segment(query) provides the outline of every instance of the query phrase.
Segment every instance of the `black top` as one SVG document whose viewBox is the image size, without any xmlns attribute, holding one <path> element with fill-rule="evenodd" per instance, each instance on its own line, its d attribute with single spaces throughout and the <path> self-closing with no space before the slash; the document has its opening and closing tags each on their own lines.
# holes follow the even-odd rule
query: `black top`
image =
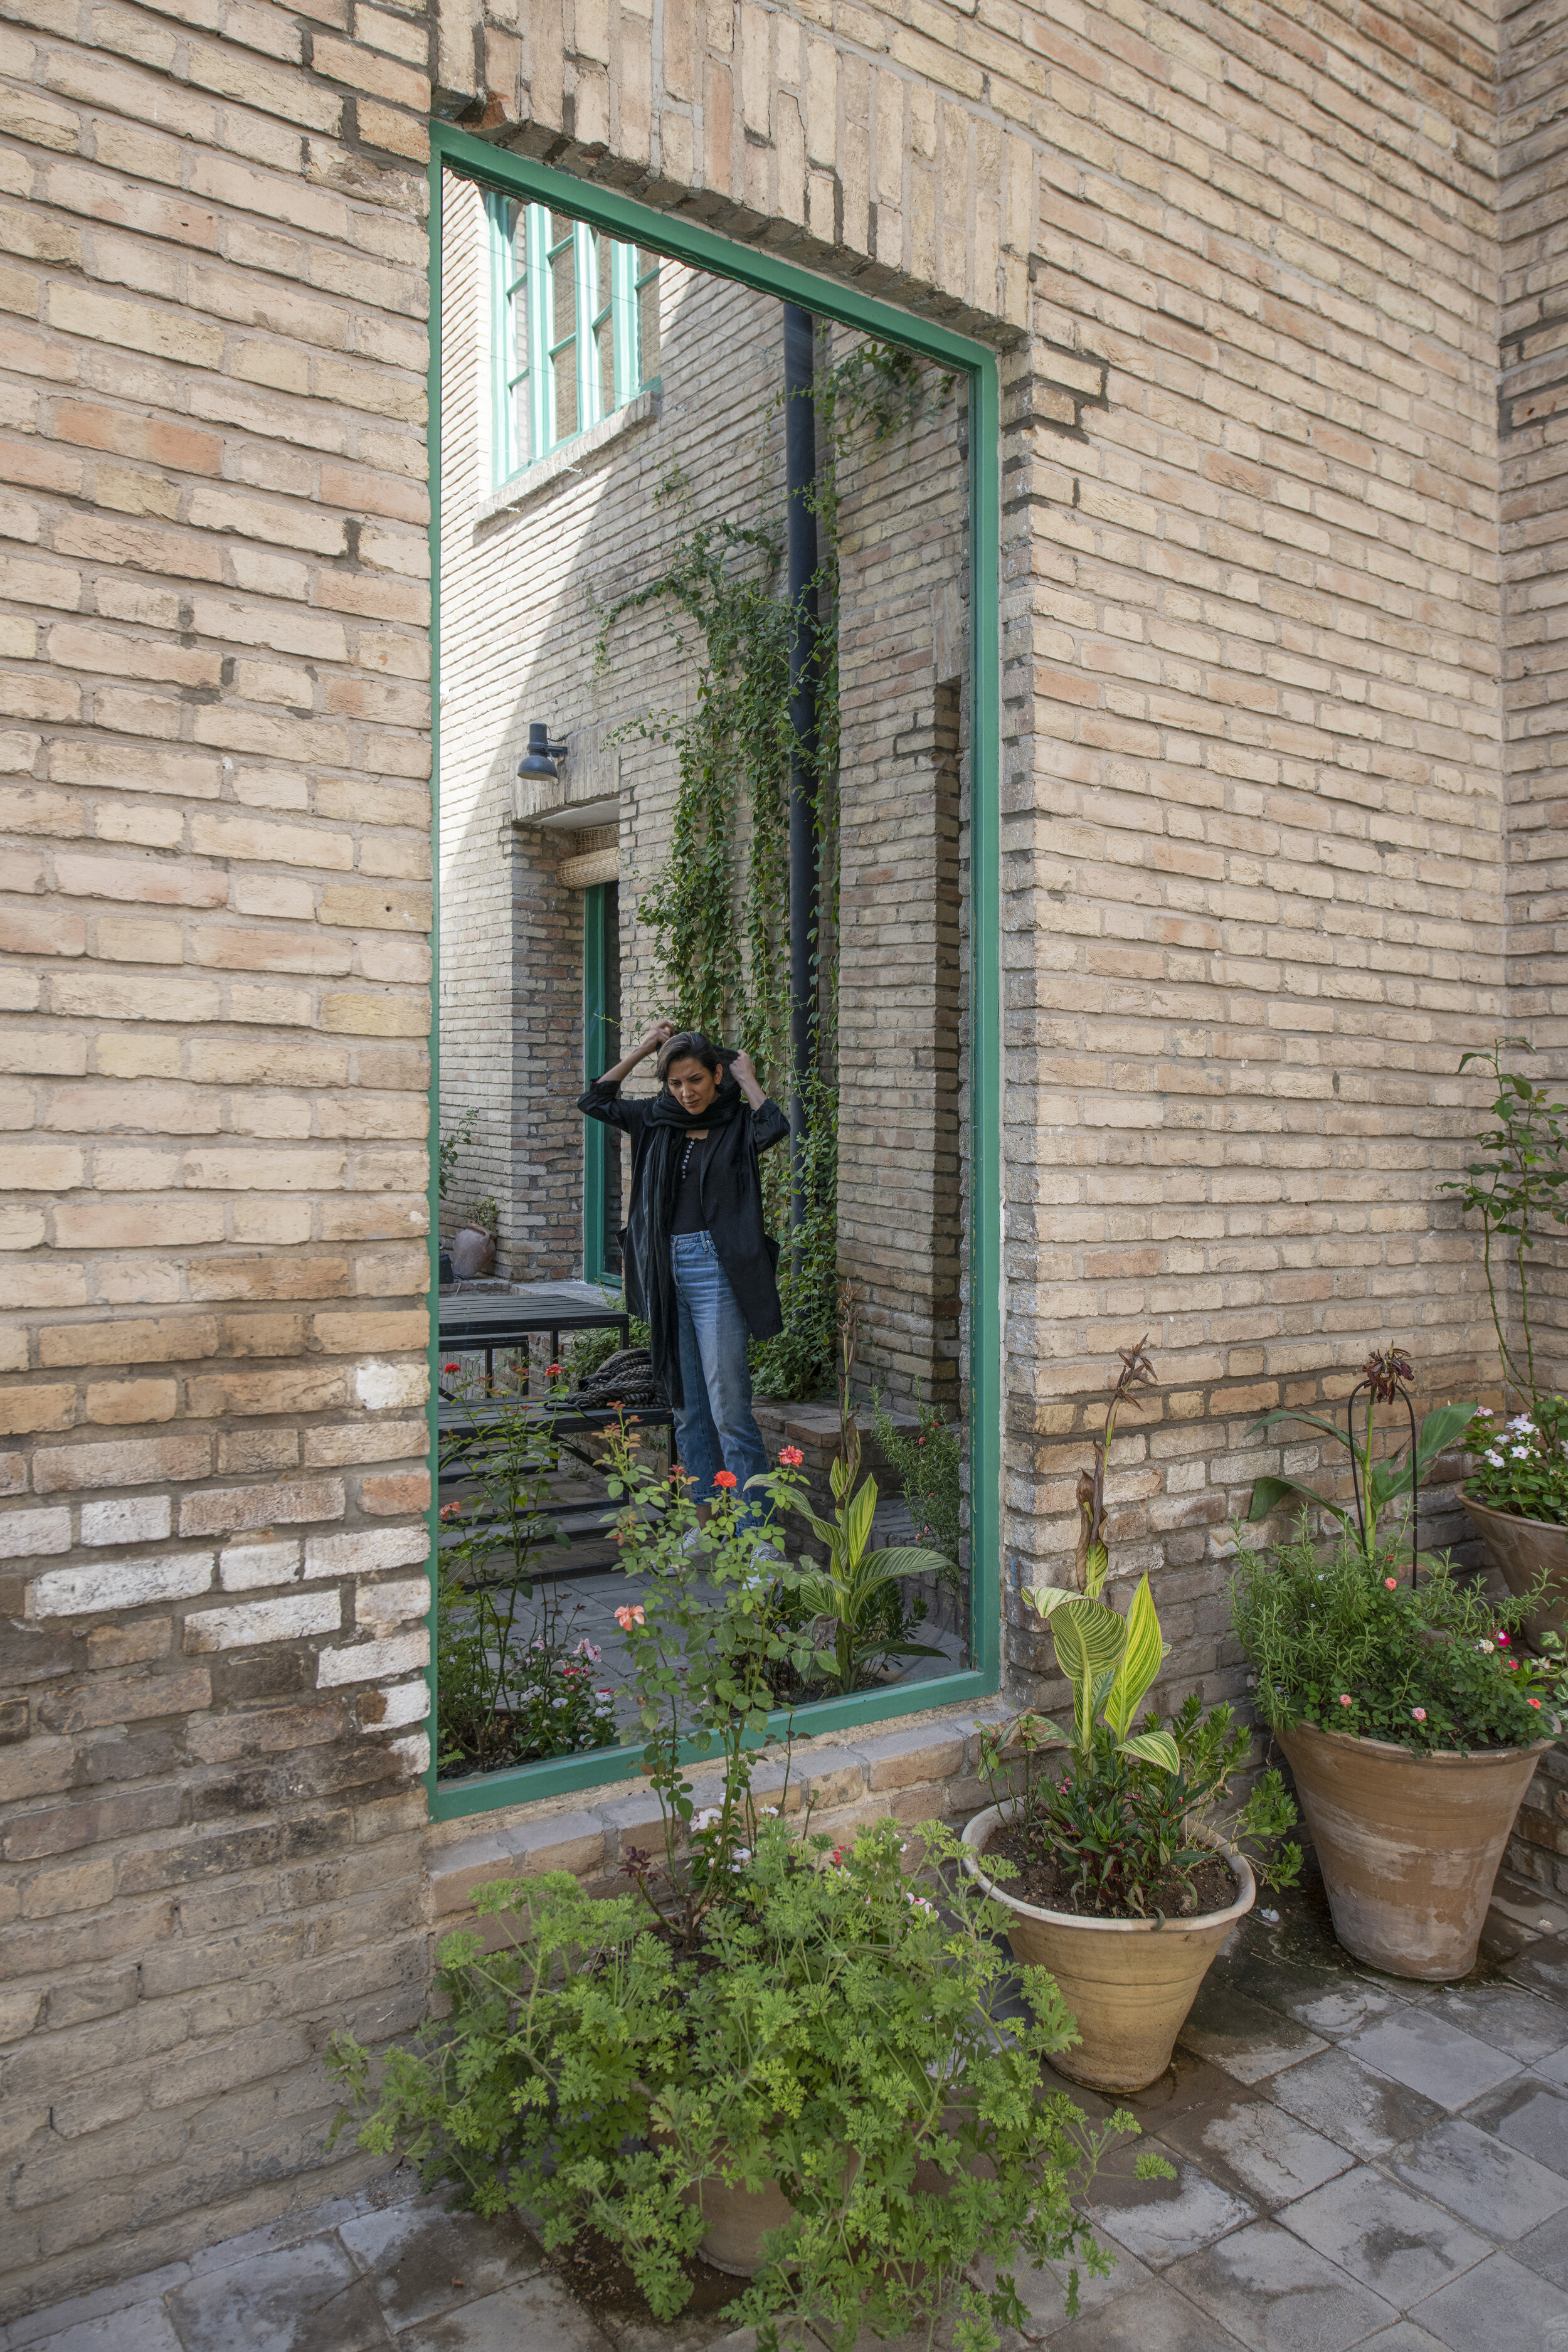
<svg viewBox="0 0 1568 2352">
<path fill-rule="evenodd" d="M 710 1138 L 688 1137 L 682 1149 L 679 1182 L 670 1225 L 671 1235 L 696 1234 L 706 1230 L 706 1221 L 701 1203 L 701 1181 L 704 1164 Z"/>
<path fill-rule="evenodd" d="M 770 1098 L 753 1110 L 742 1103 L 737 1115 L 710 1129 L 699 1178 L 700 1226 L 708 1232 L 752 1338 L 775 1337 L 784 1328 L 776 1279 L 778 1245 L 765 1231 L 757 1155 L 788 1137 L 788 1118 Z M 662 1330 L 657 1294 L 665 1287 L 651 1281 L 649 1251 L 660 1216 L 645 1181 L 653 1136 L 659 1131 L 647 1118 L 656 1097 L 622 1097 L 617 1084 L 601 1078 L 579 1098 L 580 1111 L 631 1136 L 633 1157 L 628 1221 L 622 1235 L 626 1303 L 632 1313 L 649 1321 L 655 1370 L 672 1404 L 680 1402 L 678 1332 Z M 668 1256 L 668 1224 L 658 1240 Z"/>
</svg>

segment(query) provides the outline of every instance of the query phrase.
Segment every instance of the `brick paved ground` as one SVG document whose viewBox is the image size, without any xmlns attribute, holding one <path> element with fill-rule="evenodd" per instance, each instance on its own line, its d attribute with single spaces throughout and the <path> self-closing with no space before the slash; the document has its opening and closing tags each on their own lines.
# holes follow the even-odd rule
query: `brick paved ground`
<svg viewBox="0 0 1568 2352">
<path fill-rule="evenodd" d="M 1043 2273 L 1019 2279 L 1031 2324 L 1005 2351 L 1047 2340 L 1055 2352 L 1436 2352 L 1504 2342 L 1524 2352 L 1568 2347 L 1568 1914 L 1551 1907 L 1521 1926 L 1493 1912 L 1490 1955 L 1462 1986 L 1430 1989 L 1376 1975 L 1349 1961 L 1329 1936 L 1321 1901 L 1313 1891 L 1283 1903 L 1277 1925 L 1255 1915 L 1212 1972 L 1171 2072 L 1131 2105 L 1179 2176 L 1173 2182 L 1137 2184 L 1127 2161 L 1097 2187 L 1096 2210 L 1119 2266 L 1068 2322 L 1060 2289 Z M 0 2352 L 695 2352 L 750 2346 L 715 2311 L 661 2329 L 625 2307 L 588 2307 L 549 2269 L 527 2231 L 448 2214 L 396 2176 L 379 2186 L 0 2330 Z"/>
</svg>

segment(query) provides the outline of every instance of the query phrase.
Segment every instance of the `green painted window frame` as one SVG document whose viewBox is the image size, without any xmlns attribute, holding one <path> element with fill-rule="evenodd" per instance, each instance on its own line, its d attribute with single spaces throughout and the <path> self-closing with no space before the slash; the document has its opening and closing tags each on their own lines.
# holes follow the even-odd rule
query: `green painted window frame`
<svg viewBox="0 0 1568 2352">
<path fill-rule="evenodd" d="M 492 408 L 492 479 L 500 489 L 647 390 L 642 370 L 639 295 L 657 271 L 639 270 L 637 247 L 611 238 L 611 299 L 600 304 L 600 230 L 586 219 L 575 218 L 569 235 L 551 241 L 550 212 L 562 209 L 524 191 L 489 184 L 483 190 L 489 261 L 489 347 Z M 572 324 L 565 335 L 555 334 L 554 274 L 558 262 L 570 251 L 574 275 Z M 556 361 L 570 350 L 575 393 L 575 425 L 567 435 L 559 432 Z M 605 410 L 603 389 L 603 336 L 609 332 L 613 408 Z M 522 448 L 518 427 L 519 387 L 526 384 L 529 447 Z M 521 266 L 516 253 L 520 225 L 523 249 Z"/>
<path fill-rule="evenodd" d="M 600 185 L 499 150 L 443 122 L 431 123 L 429 440 L 432 483 L 430 539 L 435 709 L 439 709 L 441 225 L 444 174 L 448 170 L 501 195 L 577 215 L 598 234 L 685 263 L 904 346 L 965 379 L 970 395 L 971 507 L 971 958 L 970 1450 L 973 1666 L 910 1688 L 895 1686 L 812 1705 L 793 1717 L 801 1735 L 853 1730 L 890 1717 L 983 1700 L 1000 1688 L 1004 1376 L 1000 906 L 1000 437 L 998 356 L 988 345 L 847 287 L 763 249 L 732 241 L 680 215 L 662 214 Z M 627 1748 L 552 1759 L 438 1788 L 435 1773 L 436 1615 L 433 1575 L 429 1620 L 432 1753 L 426 1781 L 432 1819 L 451 1819 L 637 1779 L 639 1750 Z M 430 1133 L 438 1121 L 439 740 L 437 732 L 432 790 L 437 887 L 433 932 Z M 437 1326 L 432 1314 L 430 1341 L 431 1559 L 438 1539 L 436 1500 Z M 438 1195 L 434 1152 L 430 1158 L 431 1297 L 435 1298 Z"/>
<path fill-rule="evenodd" d="M 604 1024 L 608 995 L 609 900 L 615 884 L 596 884 L 585 889 L 584 914 L 584 1087 L 591 1086 L 609 1066 Z M 608 1151 L 619 1148 L 619 1138 L 597 1119 L 583 1121 L 584 1174 L 583 1275 L 588 1282 L 618 1284 L 620 1278 L 607 1270 L 605 1249 Z"/>
</svg>

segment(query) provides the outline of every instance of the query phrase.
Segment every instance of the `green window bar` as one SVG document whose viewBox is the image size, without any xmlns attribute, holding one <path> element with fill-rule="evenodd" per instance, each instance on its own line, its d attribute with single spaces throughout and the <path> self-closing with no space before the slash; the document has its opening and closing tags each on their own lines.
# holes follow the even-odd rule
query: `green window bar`
<svg viewBox="0 0 1568 2352">
<path fill-rule="evenodd" d="M 590 1087 L 618 1057 L 618 906 L 616 884 L 592 885 L 584 893 L 584 1084 Z M 619 1137 L 597 1119 L 584 1119 L 583 1276 L 590 1283 L 617 1278 L 609 1262 L 608 1206 L 610 1192 L 609 1153 L 619 1150 Z"/>
<path fill-rule="evenodd" d="M 643 388 L 639 297 L 658 275 L 658 261 L 628 244 L 609 239 L 611 292 L 607 302 L 600 304 L 600 236 L 593 225 L 555 215 L 563 233 L 552 235 L 552 211 L 542 204 L 522 204 L 491 188 L 483 192 L 489 237 L 494 477 L 498 487 L 637 396 Z M 570 384 L 573 414 L 562 419 L 561 377 Z"/>
</svg>

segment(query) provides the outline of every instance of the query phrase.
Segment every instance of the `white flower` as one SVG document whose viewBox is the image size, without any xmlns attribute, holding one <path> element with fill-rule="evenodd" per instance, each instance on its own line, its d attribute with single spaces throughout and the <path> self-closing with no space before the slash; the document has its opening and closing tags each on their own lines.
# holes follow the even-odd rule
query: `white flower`
<svg viewBox="0 0 1568 2352">
<path fill-rule="evenodd" d="M 1530 1448 L 1523 1445 L 1515 1445 L 1510 1449 L 1513 1458 L 1518 1459 L 1528 1459 Z"/>
<path fill-rule="evenodd" d="M 1510 1420 L 1507 1425 L 1511 1429 L 1517 1431 L 1532 1431 L 1534 1427 L 1533 1422 L 1529 1415 L 1521 1414 Z"/>
<path fill-rule="evenodd" d="M 1478 1647 L 1480 1652 L 1487 1654 L 1491 1654 L 1495 1653 L 1495 1645 L 1491 1641 L 1483 1639 L 1478 1643 Z"/>
<path fill-rule="evenodd" d="M 1503 1456 L 1494 1451 L 1489 1451 L 1484 1458 L 1491 1465 L 1497 1467 L 1505 1466 Z"/>
<path fill-rule="evenodd" d="M 586 1659 L 595 1664 L 602 1661 L 602 1653 L 599 1647 L 585 1638 L 577 1643 L 574 1654 Z"/>
<path fill-rule="evenodd" d="M 692 1826 L 694 1831 L 700 1832 L 706 1831 L 719 1822 L 721 1817 L 721 1810 L 718 1808 L 704 1808 L 694 1816 Z"/>
</svg>

